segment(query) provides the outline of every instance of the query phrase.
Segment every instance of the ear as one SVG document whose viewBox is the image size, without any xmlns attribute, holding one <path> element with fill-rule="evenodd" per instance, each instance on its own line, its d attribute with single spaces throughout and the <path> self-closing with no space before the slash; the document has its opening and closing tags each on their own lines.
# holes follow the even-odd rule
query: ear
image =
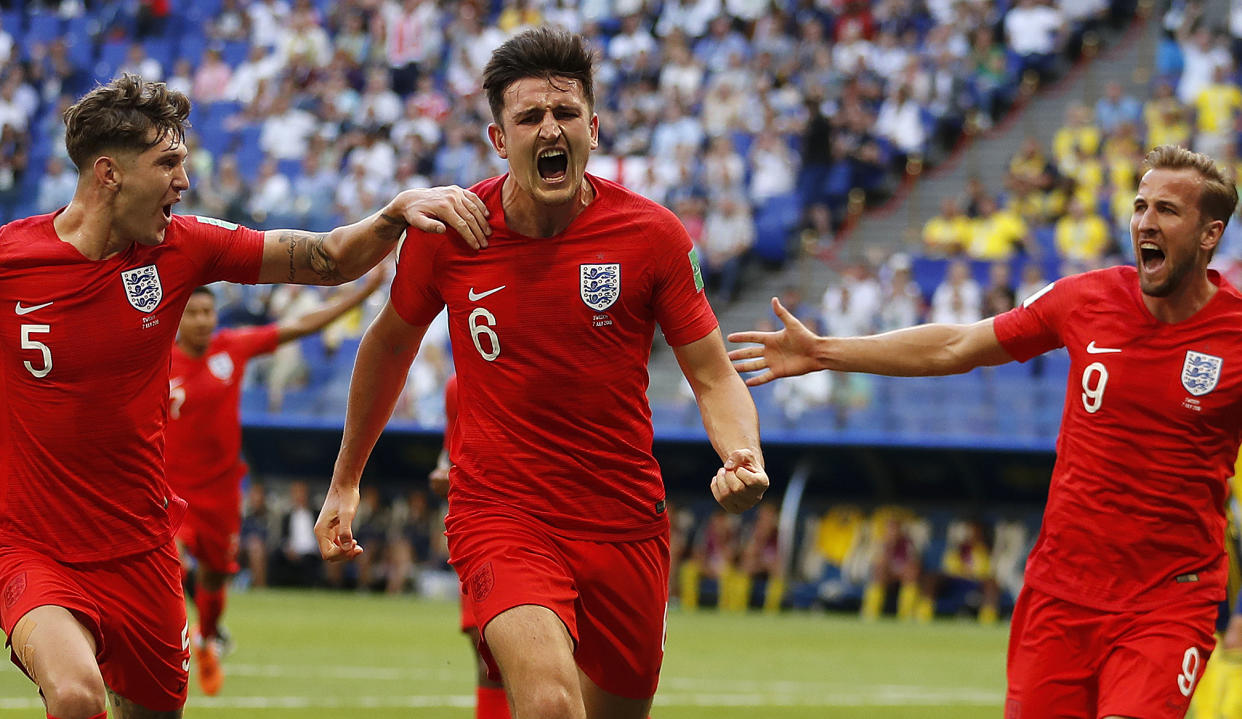
<svg viewBox="0 0 1242 719">
<path fill-rule="evenodd" d="M 498 156 L 502 159 L 508 159 L 507 148 L 503 131 L 496 123 L 490 123 L 487 129 L 488 137 Z"/>
<path fill-rule="evenodd" d="M 1220 241 L 1225 227 L 1225 223 L 1219 220 L 1212 220 L 1206 224 L 1200 238 L 1200 249 L 1210 255 L 1216 248 Z"/>
<path fill-rule="evenodd" d="M 591 140 L 590 145 L 590 149 L 593 150 L 597 149 L 598 145 L 598 139 L 599 119 L 597 114 L 593 114 L 590 123 L 590 136 Z"/>
<path fill-rule="evenodd" d="M 98 156 L 92 166 L 92 172 L 97 184 L 114 192 L 120 189 L 123 174 L 119 165 L 113 157 L 105 156 Z"/>
</svg>

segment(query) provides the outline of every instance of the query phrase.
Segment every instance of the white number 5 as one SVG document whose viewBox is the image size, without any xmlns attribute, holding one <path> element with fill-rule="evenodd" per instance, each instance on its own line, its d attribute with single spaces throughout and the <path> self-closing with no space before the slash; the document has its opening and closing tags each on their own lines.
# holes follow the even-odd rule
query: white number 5
<svg viewBox="0 0 1242 719">
<path fill-rule="evenodd" d="M 1082 378 L 1083 391 L 1081 398 L 1085 408 L 1090 414 L 1098 411 L 1102 405 L 1105 388 L 1108 380 L 1108 372 L 1104 365 L 1098 361 L 1085 368 Z"/>
<path fill-rule="evenodd" d="M 31 335 L 37 333 L 50 333 L 50 325 L 21 325 L 21 349 L 26 350 L 38 350 L 42 356 L 42 366 L 37 368 L 28 360 L 23 362 L 24 367 L 36 378 L 43 378 L 52 370 L 52 358 L 50 349 L 47 345 L 31 339 Z"/>
</svg>

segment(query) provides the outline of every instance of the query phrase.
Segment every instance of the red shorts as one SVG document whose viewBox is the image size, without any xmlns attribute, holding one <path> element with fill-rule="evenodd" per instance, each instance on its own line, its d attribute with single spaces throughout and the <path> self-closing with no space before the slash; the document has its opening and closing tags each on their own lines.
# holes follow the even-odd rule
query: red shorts
<svg viewBox="0 0 1242 719">
<path fill-rule="evenodd" d="M 1093 718 L 1116 715 L 1160 719 L 1182 719 L 1188 710 L 1190 699 L 1215 644 L 1214 627 L 1218 605 L 1197 603 L 1144 612 L 1110 612 L 1088 608 L 1059 599 L 1028 586 L 1022 590 L 1013 613 L 1007 667 L 1009 684 L 1004 719 L 1040 719 L 1071 716 Z"/>
<path fill-rule="evenodd" d="M 108 562 L 66 565 L 31 551 L 10 547 L 0 548 L 0 628 L 10 637 L 18 621 L 33 608 L 50 605 L 66 608 L 93 635 L 96 643 L 96 659 L 108 688 L 151 711 L 175 711 L 185 704 L 190 656 L 185 606 L 181 586 L 180 562 L 173 542 L 148 552 Z M 25 671 L 15 653 L 11 653 L 12 662 Z"/>
<path fill-rule="evenodd" d="M 626 698 L 647 699 L 655 694 L 662 660 L 669 584 L 669 542 L 667 532 L 649 539 L 624 542 L 603 542 L 566 538 L 553 533 L 537 522 L 495 514 L 460 519 L 448 537 L 452 563 L 464 581 L 463 603 L 473 615 L 481 634 L 494 616 L 519 605 L 535 605 L 548 608 L 561 619 L 575 642 L 575 660 L 579 668 L 603 690 Z M 500 680 L 497 668 L 484 642 L 479 646 L 491 679 Z"/>
<path fill-rule="evenodd" d="M 240 542 L 241 515 L 239 505 L 218 506 L 198 503 L 192 500 L 182 524 L 177 531 L 177 539 L 200 564 L 215 572 L 223 574 L 235 574 L 240 568 L 237 559 Z"/>
<path fill-rule="evenodd" d="M 466 595 L 463 584 L 459 598 L 460 612 L 460 629 L 463 633 L 467 633 L 478 628 L 471 607 L 468 596 Z"/>
</svg>

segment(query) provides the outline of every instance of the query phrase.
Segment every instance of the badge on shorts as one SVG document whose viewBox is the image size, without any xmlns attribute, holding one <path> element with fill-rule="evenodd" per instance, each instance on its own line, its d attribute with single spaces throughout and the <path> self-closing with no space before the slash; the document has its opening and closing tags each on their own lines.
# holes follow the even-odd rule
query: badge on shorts
<svg viewBox="0 0 1242 719">
<path fill-rule="evenodd" d="M 614 304 L 619 297 L 620 287 L 620 263 L 607 263 L 603 264 L 580 264 L 580 296 L 586 305 L 597 312 L 601 312 Z"/>
<path fill-rule="evenodd" d="M 470 594 L 473 600 L 477 602 L 484 600 L 490 593 L 494 586 L 494 576 L 491 563 L 487 562 L 471 577 L 470 584 Z"/>
<path fill-rule="evenodd" d="M 1187 351 L 1182 370 L 1181 379 L 1184 387 L 1192 396 L 1200 396 L 1211 392 L 1217 385 L 1223 362 L 1223 358 L 1192 351 Z"/>
<path fill-rule="evenodd" d="M 20 572 L 11 580 L 5 588 L 3 594 L 4 605 L 6 610 L 11 609 L 26 589 L 27 585 L 26 572 Z"/>
<path fill-rule="evenodd" d="M 156 309 L 162 299 L 162 286 L 157 269 L 154 264 L 144 266 L 123 271 L 121 275 L 127 299 L 136 310 L 148 314 Z"/>
</svg>

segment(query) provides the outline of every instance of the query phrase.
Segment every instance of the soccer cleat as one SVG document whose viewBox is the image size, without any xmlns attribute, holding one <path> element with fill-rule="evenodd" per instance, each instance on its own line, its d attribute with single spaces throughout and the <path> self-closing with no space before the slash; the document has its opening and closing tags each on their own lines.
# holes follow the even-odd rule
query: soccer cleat
<svg viewBox="0 0 1242 719">
<path fill-rule="evenodd" d="M 223 686 L 224 674 L 220 659 L 220 642 L 215 638 L 203 639 L 196 626 L 192 631 L 194 653 L 199 683 L 203 693 L 209 696 L 215 696 Z"/>
</svg>

